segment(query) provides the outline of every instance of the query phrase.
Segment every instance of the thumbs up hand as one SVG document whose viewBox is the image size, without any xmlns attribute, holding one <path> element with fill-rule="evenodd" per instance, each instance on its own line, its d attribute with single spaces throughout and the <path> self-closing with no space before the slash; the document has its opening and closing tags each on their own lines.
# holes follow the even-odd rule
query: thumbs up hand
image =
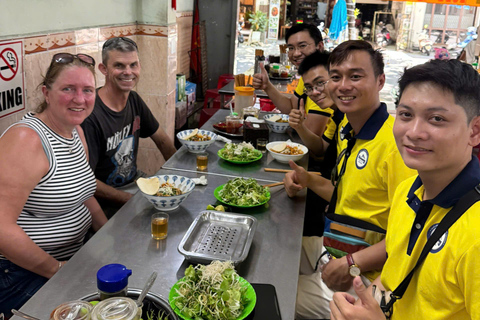
<svg viewBox="0 0 480 320">
<path fill-rule="evenodd" d="M 309 175 L 307 171 L 303 168 L 297 165 L 294 161 L 290 160 L 289 164 L 292 170 L 292 171 L 285 174 L 284 181 L 284 186 L 289 197 L 294 197 L 298 192 L 307 187 L 309 179 Z"/>
<path fill-rule="evenodd" d="M 299 109 L 293 109 L 290 111 L 289 118 L 289 126 L 296 130 L 303 126 L 303 124 L 306 118 L 306 114 L 304 104 L 304 100 L 300 98 L 299 102 L 300 104 Z"/>
<path fill-rule="evenodd" d="M 268 73 L 264 67 L 264 63 L 260 63 L 260 65 L 261 73 L 254 74 L 252 80 L 252 85 L 255 89 L 259 89 L 264 90 L 266 89 L 269 82 L 269 78 Z"/>
<path fill-rule="evenodd" d="M 336 292 L 333 297 L 330 303 L 331 315 L 331 319 L 340 320 L 361 320 L 365 319 L 376 320 L 385 320 L 385 316 L 377 302 L 373 297 L 371 291 L 366 288 L 359 276 L 357 276 L 353 281 L 353 287 L 358 297 L 356 301 L 352 295 L 344 292 Z"/>
</svg>

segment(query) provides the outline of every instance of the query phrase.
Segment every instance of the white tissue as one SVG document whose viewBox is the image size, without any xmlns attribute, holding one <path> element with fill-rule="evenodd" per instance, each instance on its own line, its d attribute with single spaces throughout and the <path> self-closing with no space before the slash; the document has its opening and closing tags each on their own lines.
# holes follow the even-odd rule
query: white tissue
<svg viewBox="0 0 480 320">
<path fill-rule="evenodd" d="M 208 182 L 205 176 L 201 176 L 200 178 L 194 178 L 192 179 L 195 184 L 198 185 L 207 185 Z"/>
<path fill-rule="evenodd" d="M 229 139 L 220 135 L 217 135 L 217 136 L 216 140 L 225 142 L 226 143 L 230 143 L 233 141 Z"/>
<path fill-rule="evenodd" d="M 244 120 L 246 121 L 254 123 L 263 123 L 266 122 L 262 119 L 259 119 L 255 117 L 251 116 L 249 116 Z"/>
</svg>

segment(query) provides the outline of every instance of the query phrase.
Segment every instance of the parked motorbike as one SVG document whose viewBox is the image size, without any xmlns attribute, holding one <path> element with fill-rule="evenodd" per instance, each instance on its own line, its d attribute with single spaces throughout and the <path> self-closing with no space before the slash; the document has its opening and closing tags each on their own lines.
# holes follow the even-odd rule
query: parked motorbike
<svg viewBox="0 0 480 320">
<path fill-rule="evenodd" d="M 381 31 L 377 33 L 376 38 L 377 45 L 382 46 L 380 47 L 385 47 L 391 43 L 390 33 L 384 25 L 381 27 Z"/>
<path fill-rule="evenodd" d="M 366 21 L 364 26 L 362 30 L 361 29 L 362 38 L 367 41 L 373 40 L 371 38 L 371 25 L 370 21 Z"/>
<path fill-rule="evenodd" d="M 244 43 L 244 37 L 242 33 L 240 32 L 243 30 L 241 22 L 239 21 L 237 30 L 238 38 L 238 42 L 240 43 Z"/>
<path fill-rule="evenodd" d="M 422 53 L 428 56 L 429 56 L 433 48 L 433 42 L 429 37 L 426 30 L 423 30 L 420 34 L 418 38 L 419 44 L 419 48 Z"/>
</svg>

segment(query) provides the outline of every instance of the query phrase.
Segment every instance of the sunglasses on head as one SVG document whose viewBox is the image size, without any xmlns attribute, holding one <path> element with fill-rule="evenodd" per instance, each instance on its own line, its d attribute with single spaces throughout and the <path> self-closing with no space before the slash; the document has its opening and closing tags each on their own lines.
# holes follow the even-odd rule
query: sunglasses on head
<svg viewBox="0 0 480 320">
<path fill-rule="evenodd" d="M 137 44 L 132 40 L 126 37 L 115 37 L 107 40 L 104 44 L 102 48 L 102 50 L 108 47 L 114 43 L 118 43 L 120 41 L 124 41 L 131 44 L 138 50 Z"/>
<path fill-rule="evenodd" d="M 68 53 L 58 53 L 53 56 L 52 61 L 52 62 L 64 64 L 68 64 L 73 62 L 75 58 L 89 65 L 95 66 L 95 62 L 94 58 L 88 55 L 84 54 L 79 54 L 75 55 Z"/>
</svg>

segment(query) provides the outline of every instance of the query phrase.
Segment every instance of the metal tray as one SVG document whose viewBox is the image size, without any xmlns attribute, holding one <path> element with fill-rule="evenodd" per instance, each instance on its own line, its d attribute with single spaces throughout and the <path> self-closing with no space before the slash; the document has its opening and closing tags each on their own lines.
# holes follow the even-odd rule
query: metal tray
<svg viewBox="0 0 480 320">
<path fill-rule="evenodd" d="M 248 215 L 207 210 L 201 212 L 193 222 L 184 236 L 178 247 L 178 251 L 185 256 L 186 260 L 199 263 L 209 263 L 214 260 L 220 260 L 222 261 L 231 260 L 235 266 L 245 260 L 248 254 L 258 222 L 256 218 Z"/>
</svg>

